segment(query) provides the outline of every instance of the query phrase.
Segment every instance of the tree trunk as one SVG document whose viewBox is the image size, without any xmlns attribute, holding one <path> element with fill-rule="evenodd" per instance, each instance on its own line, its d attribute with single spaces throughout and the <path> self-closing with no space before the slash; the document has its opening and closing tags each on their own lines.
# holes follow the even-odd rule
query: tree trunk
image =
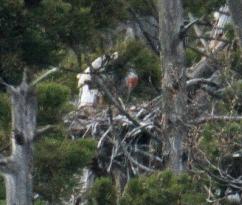
<svg viewBox="0 0 242 205">
<path fill-rule="evenodd" d="M 241 48 L 242 46 L 242 11 L 241 13 L 242 9 L 242 0 L 228 0 L 228 3 L 232 18 L 236 28 L 239 37 L 240 43 Z"/>
<path fill-rule="evenodd" d="M 181 31 L 181 27 L 183 24 L 183 8 L 180 0 L 160 0 L 159 8 L 160 14 L 160 35 L 161 51 L 160 55 L 161 57 L 163 78 L 162 79 L 163 100 L 162 104 L 163 112 L 162 122 L 165 135 L 169 139 L 171 147 L 170 154 L 170 158 L 167 166 L 175 173 L 179 174 L 184 168 L 184 164 L 182 159 L 183 153 L 183 141 L 187 133 L 186 125 L 184 126 L 186 111 L 186 91 L 185 84 L 186 86 L 185 67 L 185 56 L 184 58 L 185 51 L 183 45 Z"/>
<path fill-rule="evenodd" d="M 24 79 L 20 86 L 14 88 L 10 86 L 9 89 L 11 96 L 12 128 L 12 146 L 11 155 L 8 157 L 0 157 L 0 170 L 3 175 L 5 180 L 6 192 L 6 201 L 7 205 L 32 205 L 32 166 L 33 162 L 32 145 L 35 132 L 36 124 L 36 111 L 37 109 L 36 98 L 31 88 Z"/>
<path fill-rule="evenodd" d="M 15 169 L 10 173 L 4 175 L 5 180 L 6 192 L 6 197 L 7 205 L 22 205 L 26 204 L 31 205 L 32 203 L 32 152 L 29 148 L 31 147 L 23 147 L 25 148 L 19 150 L 18 154 L 19 156 L 14 159 L 14 163 Z"/>
</svg>

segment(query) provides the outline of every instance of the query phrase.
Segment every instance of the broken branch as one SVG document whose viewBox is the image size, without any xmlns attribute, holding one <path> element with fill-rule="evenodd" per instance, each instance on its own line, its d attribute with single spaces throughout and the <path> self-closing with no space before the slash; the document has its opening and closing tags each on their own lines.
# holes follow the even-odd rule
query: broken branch
<svg viewBox="0 0 242 205">
<path fill-rule="evenodd" d="M 50 70 L 46 72 L 31 83 L 32 86 L 36 86 L 36 84 L 37 84 L 44 79 L 53 73 L 57 72 L 59 69 L 60 68 L 54 67 L 53 66 L 51 70 L 50 68 Z"/>
</svg>

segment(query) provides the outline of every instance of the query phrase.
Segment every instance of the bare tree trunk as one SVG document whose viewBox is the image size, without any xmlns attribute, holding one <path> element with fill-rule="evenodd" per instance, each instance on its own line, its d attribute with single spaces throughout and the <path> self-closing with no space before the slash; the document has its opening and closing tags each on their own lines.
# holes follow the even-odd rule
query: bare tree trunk
<svg viewBox="0 0 242 205">
<path fill-rule="evenodd" d="M 184 56 L 184 49 L 182 41 L 181 30 L 181 25 L 183 25 L 183 10 L 182 5 L 180 0 L 160 0 L 160 9 L 159 7 L 160 15 L 160 29 L 161 57 L 163 77 L 162 79 L 163 101 L 163 116 L 162 121 L 165 135 L 169 139 L 171 146 L 170 154 L 170 158 L 168 163 L 168 167 L 175 173 L 179 174 L 184 168 L 184 164 L 182 160 L 183 150 L 183 141 L 187 133 L 186 125 L 184 126 L 186 110 L 186 93 L 185 84 L 186 84 Z"/>
<path fill-rule="evenodd" d="M 11 95 L 12 129 L 12 154 L 8 157 L 0 157 L 0 170 L 3 175 L 5 180 L 6 192 L 6 201 L 7 205 L 32 205 L 32 166 L 33 162 L 32 145 L 35 132 L 36 124 L 36 113 L 37 107 L 36 98 L 31 87 L 23 80 L 20 86 L 14 88 L 10 86 L 9 89 Z"/>
<path fill-rule="evenodd" d="M 242 46 L 242 0 L 228 0 L 228 3 L 232 18 L 236 28 L 239 37 L 240 43 L 241 48 Z"/>
<path fill-rule="evenodd" d="M 19 157 L 14 159 L 15 163 L 15 170 L 12 171 L 12 173 L 6 174 L 4 176 L 5 180 L 6 192 L 6 199 L 7 205 L 17 205 L 32 204 L 32 158 L 31 153 L 27 153 L 30 152 L 28 151 L 33 152 L 27 149 L 30 149 L 26 147 L 19 152 Z"/>
</svg>

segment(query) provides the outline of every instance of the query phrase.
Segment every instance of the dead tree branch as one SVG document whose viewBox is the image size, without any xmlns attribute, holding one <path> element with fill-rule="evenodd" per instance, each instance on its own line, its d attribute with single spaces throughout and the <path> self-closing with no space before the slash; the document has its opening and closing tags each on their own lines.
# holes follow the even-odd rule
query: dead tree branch
<svg viewBox="0 0 242 205">
<path fill-rule="evenodd" d="M 48 77 L 50 75 L 58 71 L 60 69 L 56 67 L 53 67 L 53 68 L 49 70 L 35 80 L 31 83 L 31 86 L 35 86 L 41 81 Z"/>
<path fill-rule="evenodd" d="M 194 120 L 193 123 L 197 125 L 208 122 L 216 122 L 231 121 L 240 121 L 242 120 L 242 116 L 219 116 L 216 115 L 212 116 L 205 116 Z"/>
</svg>

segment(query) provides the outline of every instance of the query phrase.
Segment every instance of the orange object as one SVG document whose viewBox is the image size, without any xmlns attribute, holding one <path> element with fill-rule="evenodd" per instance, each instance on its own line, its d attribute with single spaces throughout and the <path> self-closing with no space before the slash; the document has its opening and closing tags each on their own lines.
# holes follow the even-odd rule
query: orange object
<svg viewBox="0 0 242 205">
<path fill-rule="evenodd" d="M 135 88 L 138 84 L 138 77 L 136 76 L 130 76 L 132 77 L 128 77 L 127 82 L 127 86 L 130 90 L 131 89 Z"/>
<path fill-rule="evenodd" d="M 126 86 L 127 86 L 129 90 L 133 90 L 138 84 L 139 79 L 137 73 L 132 70 L 131 70 L 126 77 Z"/>
</svg>

